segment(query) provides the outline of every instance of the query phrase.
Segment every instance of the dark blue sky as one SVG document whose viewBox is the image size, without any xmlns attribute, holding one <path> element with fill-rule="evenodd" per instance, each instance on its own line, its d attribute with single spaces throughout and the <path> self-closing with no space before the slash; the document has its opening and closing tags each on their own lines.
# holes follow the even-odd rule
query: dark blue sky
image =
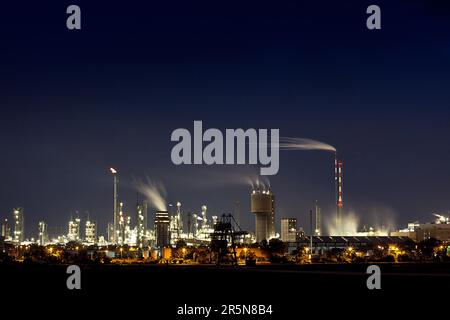
<svg viewBox="0 0 450 320">
<path fill-rule="evenodd" d="M 413 220 L 430 221 L 432 212 L 450 210 L 450 6 L 447 1 L 163 1 L 93 2 L 89 1 L 39 1 L 2 4 L 0 15 L 0 217 L 10 217 L 12 207 L 25 207 L 27 236 L 36 236 L 38 220 L 44 219 L 52 228 L 65 225 L 72 211 L 79 210 L 83 218 L 86 210 L 99 222 L 101 235 L 112 214 L 112 181 L 107 169 L 111 164 L 119 169 L 121 177 L 121 196 L 129 212 L 133 210 L 137 195 L 131 179 L 147 176 L 165 183 L 170 203 L 181 201 L 186 211 L 198 210 L 204 202 L 216 214 L 232 210 L 235 201 L 240 200 L 244 228 L 253 229 L 253 218 L 249 213 L 249 186 L 244 184 L 245 177 L 258 173 L 258 168 L 248 166 L 210 167 L 176 167 L 170 161 L 170 132 L 179 127 L 192 128 L 193 120 L 203 120 L 204 127 L 231 128 L 279 128 L 282 136 L 307 137 L 333 144 L 345 162 L 345 210 L 354 210 L 363 222 L 394 223 L 401 225 Z M 304 226 L 308 211 L 316 198 L 321 202 L 325 214 L 333 212 L 333 155 L 319 152 L 282 152 L 279 175 L 270 178 L 277 200 L 277 218 L 295 216 Z M 382 9 L 382 31 L 368 31 L 365 26 L 367 5 L 377 3 Z M 82 31 L 67 31 L 65 9 L 70 4 L 79 4 L 82 11 Z"/>
</svg>

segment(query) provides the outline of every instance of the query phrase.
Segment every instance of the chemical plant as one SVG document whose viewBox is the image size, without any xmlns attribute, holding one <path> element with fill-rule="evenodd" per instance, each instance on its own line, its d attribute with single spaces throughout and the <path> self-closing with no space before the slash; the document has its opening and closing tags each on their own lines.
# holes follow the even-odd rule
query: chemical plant
<svg viewBox="0 0 450 320">
<path fill-rule="evenodd" d="M 298 219 L 293 217 L 284 217 L 280 219 L 280 235 L 276 230 L 276 219 L 275 194 L 270 187 L 258 184 L 252 187 L 249 194 L 249 215 L 255 215 L 254 232 L 243 230 L 239 224 L 240 216 L 240 204 L 236 203 L 235 214 L 208 215 L 207 204 L 199 205 L 199 212 L 184 212 L 181 202 L 166 206 L 165 201 L 154 186 L 145 186 L 140 189 L 147 199 L 137 203 L 132 214 L 126 211 L 124 202 L 120 201 L 118 170 L 111 168 L 113 186 L 112 199 L 112 220 L 107 224 L 106 236 L 98 235 L 97 222 L 89 216 L 84 220 L 78 215 L 70 218 L 67 224 L 67 233 L 50 235 L 48 225 L 45 221 L 39 221 L 37 228 L 37 237 L 29 239 L 25 238 L 25 209 L 20 207 L 12 209 L 12 222 L 4 218 L 1 227 L 1 249 L 19 260 L 27 256 L 27 250 L 34 245 L 48 248 L 47 254 L 60 257 L 63 250 L 67 250 L 70 254 L 77 253 L 81 250 L 88 250 L 91 259 L 104 257 L 121 261 L 128 259 L 135 261 L 147 260 L 158 261 L 189 261 L 199 263 L 229 263 L 236 264 L 240 261 L 251 263 L 282 259 L 297 262 L 314 261 L 347 261 L 351 258 L 368 259 L 375 257 L 383 259 L 388 256 L 398 259 L 407 255 L 412 259 L 417 255 L 417 244 L 432 239 L 438 241 L 442 252 L 447 256 L 448 244 L 450 240 L 450 220 L 445 215 L 437 214 L 434 222 L 422 224 L 416 222 L 409 224 L 407 228 L 382 234 L 370 227 L 361 230 L 343 231 L 345 226 L 352 225 L 351 218 L 346 217 L 343 212 L 343 162 L 335 156 L 334 167 L 336 217 L 334 223 L 335 229 L 331 229 L 332 236 L 324 236 L 323 217 L 317 200 L 303 222 L 303 227 L 299 226 Z M 155 198 L 158 209 L 151 211 L 149 201 L 155 202 Z"/>
</svg>

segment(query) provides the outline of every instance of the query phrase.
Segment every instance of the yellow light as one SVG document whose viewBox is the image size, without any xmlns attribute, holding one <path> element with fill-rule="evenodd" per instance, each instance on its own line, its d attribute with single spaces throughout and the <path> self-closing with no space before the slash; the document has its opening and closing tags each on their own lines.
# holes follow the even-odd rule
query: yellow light
<svg viewBox="0 0 450 320">
<path fill-rule="evenodd" d="M 243 249 L 245 253 L 246 253 L 248 249 L 246 247 Z"/>
</svg>

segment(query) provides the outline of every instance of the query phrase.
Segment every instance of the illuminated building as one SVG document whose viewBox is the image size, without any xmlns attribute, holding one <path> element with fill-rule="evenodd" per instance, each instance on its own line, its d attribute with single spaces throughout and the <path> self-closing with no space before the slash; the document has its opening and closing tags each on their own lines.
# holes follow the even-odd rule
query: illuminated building
<svg viewBox="0 0 450 320">
<path fill-rule="evenodd" d="M 126 225 L 127 221 L 123 211 L 123 205 L 122 201 L 119 205 L 118 220 L 118 224 L 115 229 L 116 234 L 115 235 L 115 244 L 123 245 L 125 242 L 125 233 Z"/>
<path fill-rule="evenodd" d="M 97 239 L 96 228 L 96 224 L 95 222 L 91 222 L 89 218 L 87 219 L 85 226 L 85 239 L 86 243 L 91 244 L 95 244 Z"/>
<path fill-rule="evenodd" d="M 418 242 L 428 239 L 433 238 L 443 241 L 450 241 L 450 221 L 449 217 L 437 214 L 433 214 L 437 217 L 434 222 L 424 223 L 414 222 L 408 224 L 407 228 L 401 230 L 390 232 L 390 236 L 406 236 Z"/>
<path fill-rule="evenodd" d="M 156 246 L 159 247 L 164 247 L 170 244 L 170 220 L 169 216 L 168 211 L 156 211 L 155 216 L 154 227 L 155 225 L 155 230 Z"/>
<path fill-rule="evenodd" d="M 420 224 L 420 226 L 415 230 L 416 232 L 416 241 L 420 241 L 432 238 L 438 239 L 436 240 L 450 241 L 450 224 L 439 224 L 427 223 L 425 224 Z"/>
<path fill-rule="evenodd" d="M 80 239 L 80 222 L 81 222 L 80 218 L 76 218 L 69 221 L 68 233 L 67 237 L 69 242 L 70 241 L 79 241 Z"/>
<path fill-rule="evenodd" d="M 114 227 L 113 223 L 109 222 L 107 225 L 107 238 L 109 243 L 113 243 L 114 237 Z"/>
<path fill-rule="evenodd" d="M 257 189 L 253 189 L 251 193 L 251 211 L 255 216 L 255 227 L 256 241 L 260 242 L 263 240 L 269 240 L 275 236 L 275 199 L 273 194 L 270 189 L 266 190 Z"/>
<path fill-rule="evenodd" d="M 177 205 L 177 210 L 176 214 L 170 217 L 170 223 L 171 241 L 172 243 L 176 243 L 181 238 L 183 231 L 183 225 L 181 211 L 181 203 L 177 201 L 176 207 Z"/>
<path fill-rule="evenodd" d="M 130 244 L 132 241 L 133 231 L 131 228 L 131 218 L 130 216 L 126 216 L 125 220 L 124 233 L 123 244 Z"/>
<path fill-rule="evenodd" d="M 1 227 L 1 235 L 4 240 L 10 240 L 10 229 L 8 223 L 8 219 L 4 219 L 4 220 Z"/>
<path fill-rule="evenodd" d="M 144 201 L 143 203 L 137 206 L 136 211 L 136 245 L 141 248 L 146 245 L 146 241 L 147 221 L 147 213 L 148 209 L 147 202 Z"/>
<path fill-rule="evenodd" d="M 14 227 L 13 240 L 15 243 L 19 244 L 24 241 L 24 209 L 22 208 L 15 208 L 14 210 L 13 208 Z"/>
<path fill-rule="evenodd" d="M 39 245 L 44 246 L 47 244 L 48 240 L 48 228 L 47 224 L 43 221 L 40 221 L 38 226 L 39 230 L 38 243 Z"/>
<path fill-rule="evenodd" d="M 297 233 L 297 219 L 293 218 L 282 218 L 281 221 L 281 240 L 284 242 L 294 242 L 296 241 Z"/>
<path fill-rule="evenodd" d="M 324 252 L 333 250 L 334 249 L 346 249 L 351 248 L 366 251 L 378 246 L 386 248 L 393 246 L 397 247 L 406 245 L 410 245 L 414 243 L 412 240 L 407 237 L 381 236 L 316 236 L 306 236 L 296 239 L 295 248 L 301 247 L 304 248 L 308 248 L 312 242 L 313 251 L 320 250 Z"/>
</svg>

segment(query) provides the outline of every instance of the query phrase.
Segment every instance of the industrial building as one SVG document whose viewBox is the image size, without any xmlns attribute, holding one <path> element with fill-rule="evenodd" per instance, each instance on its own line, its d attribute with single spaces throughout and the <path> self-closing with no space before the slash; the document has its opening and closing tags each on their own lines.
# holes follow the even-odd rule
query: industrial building
<svg viewBox="0 0 450 320">
<path fill-rule="evenodd" d="M 255 229 L 256 241 L 260 242 L 263 240 L 268 240 L 275 237 L 275 197 L 270 189 L 266 190 L 258 188 L 251 190 L 251 213 L 255 214 Z"/>
<path fill-rule="evenodd" d="M 171 216 L 170 219 L 171 243 L 175 243 L 180 239 L 182 238 L 183 230 L 183 223 L 181 211 L 181 202 L 177 202 L 176 206 L 177 208 L 176 214 Z"/>
<path fill-rule="evenodd" d="M 436 218 L 434 222 L 424 223 L 414 222 L 408 224 L 407 228 L 401 230 L 395 231 L 390 233 L 391 236 L 406 236 L 418 242 L 428 239 L 433 238 L 443 241 L 450 241 L 450 223 L 449 218 L 439 214 L 435 214 Z"/>
<path fill-rule="evenodd" d="M 426 239 L 433 238 L 438 239 L 436 240 L 450 241 L 450 224 L 442 224 L 426 223 L 424 224 L 420 224 L 420 226 L 416 228 L 416 241 L 421 241 Z"/>
<path fill-rule="evenodd" d="M 48 228 L 47 224 L 43 221 L 40 221 L 38 226 L 39 230 L 38 239 L 38 244 L 42 246 L 46 245 L 48 241 Z"/>
<path fill-rule="evenodd" d="M 4 219 L 4 220 L 1 227 L 1 237 L 5 240 L 10 240 L 11 237 L 10 232 L 10 228 L 8 223 L 8 219 Z"/>
<path fill-rule="evenodd" d="M 80 239 L 80 226 L 81 220 L 80 218 L 70 219 L 68 226 L 68 232 L 67 237 L 68 241 L 79 241 Z"/>
<path fill-rule="evenodd" d="M 14 228 L 13 237 L 13 241 L 17 244 L 19 244 L 24 241 L 25 224 L 24 217 L 24 209 L 22 208 L 14 208 L 13 210 Z"/>
<path fill-rule="evenodd" d="M 85 242 L 88 244 L 96 244 L 97 240 L 97 238 L 96 223 L 91 221 L 90 221 L 89 217 L 85 225 Z"/>
<path fill-rule="evenodd" d="M 326 251 L 332 249 L 344 249 L 349 247 L 363 249 L 368 249 L 380 246 L 386 247 L 390 245 L 397 246 L 412 243 L 411 239 L 407 237 L 385 236 L 319 236 L 312 236 L 312 245 L 313 251 L 321 250 L 322 251 Z M 299 238 L 295 245 L 298 247 L 309 247 L 311 244 L 311 238 L 310 236 Z"/>
<path fill-rule="evenodd" d="M 155 229 L 156 247 L 164 247 L 169 245 L 171 237 L 170 236 L 170 219 L 168 211 L 156 211 L 155 214 L 155 219 L 154 223 Z"/>
<path fill-rule="evenodd" d="M 282 218 L 281 221 L 281 240 L 284 242 L 295 242 L 297 237 L 297 219 L 295 218 Z"/>
<path fill-rule="evenodd" d="M 147 214 L 148 210 L 148 206 L 146 201 L 141 202 L 143 203 L 137 205 L 136 212 L 136 246 L 137 246 L 141 248 L 146 245 L 146 235 L 148 220 Z"/>
</svg>

